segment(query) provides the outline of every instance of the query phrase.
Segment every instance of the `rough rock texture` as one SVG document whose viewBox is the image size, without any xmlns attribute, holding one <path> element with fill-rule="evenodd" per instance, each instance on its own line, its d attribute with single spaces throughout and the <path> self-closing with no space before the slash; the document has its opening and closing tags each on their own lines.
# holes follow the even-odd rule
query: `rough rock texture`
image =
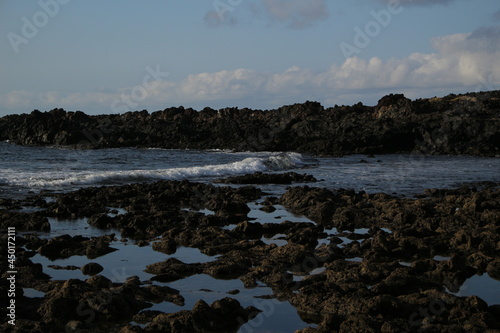
<svg viewBox="0 0 500 333">
<path fill-rule="evenodd" d="M 0 209 L 0 229 L 6 229 L 9 227 L 14 227 L 18 230 L 50 231 L 50 225 L 46 217 L 44 217 L 37 212 L 28 214 L 19 212 L 8 211 L 6 210 Z"/>
<path fill-rule="evenodd" d="M 81 267 L 81 270 L 83 274 L 93 276 L 103 271 L 104 268 L 99 264 L 97 263 L 89 263 Z"/>
<path fill-rule="evenodd" d="M 217 110 L 206 108 L 199 112 L 181 107 L 150 113 L 146 110 L 122 114 L 90 116 L 80 112 L 67 112 L 62 109 L 55 109 L 49 112 L 34 111 L 29 114 L 6 116 L 0 119 L 0 139 L 23 145 L 75 145 L 88 148 L 119 147 L 154 147 L 184 149 L 228 149 L 244 151 L 295 151 L 326 155 L 339 155 L 353 153 L 381 153 L 414 152 L 426 154 L 460 154 L 494 156 L 499 155 L 500 129 L 500 90 L 462 95 L 451 95 L 441 98 L 410 100 L 401 95 L 389 95 L 384 97 L 373 107 L 365 106 L 360 103 L 352 106 L 336 106 L 328 109 L 315 102 L 291 105 L 268 111 L 232 108 Z"/>
<path fill-rule="evenodd" d="M 79 236 L 62 235 L 54 237 L 50 239 L 42 239 L 32 236 L 27 236 L 26 241 L 26 249 L 35 250 L 42 255 L 50 259 L 64 258 L 68 258 L 74 255 L 86 255 L 90 260 L 117 250 L 109 246 L 110 242 L 114 240 L 114 234 L 90 238 Z"/>
<path fill-rule="evenodd" d="M 256 172 L 256 173 L 239 176 L 235 176 L 229 177 L 215 181 L 216 183 L 237 184 L 281 184 L 304 183 L 312 183 L 317 181 L 317 179 L 311 175 L 303 174 L 302 175 L 295 172 L 291 172 L 272 174 L 268 173 Z"/>
<path fill-rule="evenodd" d="M 199 300 L 192 309 L 169 313 L 147 310 L 153 303 L 168 302 L 184 306 L 182 293 L 164 284 L 197 274 L 205 274 L 217 279 L 240 279 L 247 289 L 263 284 L 272 289 L 272 295 L 264 296 L 290 302 L 304 322 L 318 324 L 314 327 L 304 328 L 303 332 L 500 332 L 500 305 L 488 304 L 477 296 L 461 297 L 454 295 L 468 278 L 478 274 L 498 279 L 500 274 L 500 184 L 488 183 L 445 190 L 431 189 L 415 198 L 403 198 L 380 193 L 372 194 L 343 189 L 331 190 L 306 186 L 288 187 L 280 198 L 268 197 L 260 205 L 281 204 L 291 211 L 309 217 L 313 222 L 270 221 L 265 223 L 249 220 L 247 202 L 259 199 L 263 193 L 254 187 L 231 188 L 180 181 L 161 181 L 156 183 L 81 189 L 74 192 L 56 195 L 56 200 L 49 203 L 33 199 L 33 207 L 44 207 L 39 217 L 90 218 L 89 222 L 100 228 L 118 228 L 163 253 L 175 253 L 179 246 L 193 247 L 214 258 L 208 262 L 190 263 L 165 255 L 166 259 L 155 263 L 144 262 L 144 270 L 153 276 L 146 282 L 133 275 L 121 284 L 96 273 L 102 268 L 92 264 L 81 267 L 93 275 L 84 281 L 75 279 L 55 281 L 43 273 L 43 266 L 29 260 L 36 254 L 55 259 L 81 254 L 91 258 L 106 254 L 117 240 L 113 234 L 92 238 L 64 235 L 46 239 L 31 235 L 18 235 L 16 298 L 19 310 L 15 329 L 3 321 L 0 330 L 7 332 L 181 332 L 236 332 L 238 327 L 265 309 L 244 308 L 234 299 L 222 297 L 211 305 Z M 9 289 L 5 264 L 0 269 L 0 293 L 5 295 Z M 23 288 L 31 288 L 44 293 L 44 297 L 28 298 L 23 295 Z M 38 227 L 30 222 L 31 213 L 18 212 L 20 221 L 26 216 L 26 229 Z M 127 213 L 118 215 L 110 214 L 107 207 L 123 208 Z M 6 300 L 1 298 L 0 316 L 6 318 Z M 1 235 L 0 250 L 6 253 L 5 235 Z M 21 203 L 13 200 L 5 206 L 14 209 Z M 276 236 L 280 237 L 280 245 L 266 241 Z M 201 208 L 213 211 L 211 215 L 200 213 Z M 132 320 L 145 326 L 131 325 Z M 72 265 L 59 269 L 75 269 Z M 261 320 L 274 320 L 265 316 Z M 233 290 L 228 295 L 238 294 Z"/>
<path fill-rule="evenodd" d="M 199 300 L 190 311 L 186 310 L 171 314 L 161 313 L 153 317 L 150 323 L 143 329 L 137 326 L 134 327 L 126 326 L 119 332 L 131 332 L 131 330 L 137 332 L 168 332 L 175 333 L 198 332 L 210 332 L 217 333 L 236 332 L 239 326 L 260 312 L 260 311 L 253 307 L 242 308 L 238 301 L 230 298 L 225 298 L 214 302 L 210 307 L 204 300 Z"/>
<path fill-rule="evenodd" d="M 54 217 L 63 218 L 89 217 L 89 224 L 103 229 L 112 228 L 119 228 L 123 237 L 143 238 L 154 236 L 158 236 L 174 227 L 199 226 L 221 226 L 244 220 L 250 210 L 245 202 L 259 198 L 262 193 L 259 189 L 248 187 L 241 187 L 237 189 L 226 187 L 216 187 L 211 185 L 192 183 L 185 181 L 161 181 L 151 184 L 135 184 L 123 186 L 114 186 L 99 188 L 86 188 L 68 194 L 62 195 L 54 202 L 47 204 L 47 214 Z M 123 208 L 128 213 L 114 216 L 109 215 L 109 206 Z M 158 248 L 162 247 L 168 254 L 168 249 L 176 244 L 167 244 L 165 238 L 161 244 L 153 244 Z M 202 209 L 208 209 L 214 211 L 214 215 L 206 215 L 196 211 Z"/>
</svg>

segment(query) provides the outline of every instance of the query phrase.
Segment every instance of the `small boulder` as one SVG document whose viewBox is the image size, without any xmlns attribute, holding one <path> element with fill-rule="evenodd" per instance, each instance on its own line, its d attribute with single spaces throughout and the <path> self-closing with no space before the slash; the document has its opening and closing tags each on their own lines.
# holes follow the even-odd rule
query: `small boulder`
<svg viewBox="0 0 500 333">
<path fill-rule="evenodd" d="M 81 268 L 83 274 L 92 276 L 97 274 L 103 271 L 104 268 L 99 264 L 97 263 L 89 263 L 81 267 Z"/>
</svg>

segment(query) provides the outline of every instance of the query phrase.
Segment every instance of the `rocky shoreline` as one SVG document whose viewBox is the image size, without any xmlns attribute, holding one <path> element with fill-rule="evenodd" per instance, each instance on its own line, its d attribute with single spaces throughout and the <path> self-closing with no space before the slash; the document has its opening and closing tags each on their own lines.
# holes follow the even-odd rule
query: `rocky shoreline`
<svg viewBox="0 0 500 333">
<path fill-rule="evenodd" d="M 81 148 L 130 147 L 149 147 L 176 149 L 228 149 L 236 151 L 295 151 L 318 155 L 340 156 L 346 154 L 379 154 L 415 152 L 425 154 L 500 156 L 499 146 L 500 138 L 500 91 L 490 91 L 437 98 L 410 100 L 401 95 L 389 95 L 381 98 L 376 106 L 366 106 L 359 103 L 352 106 L 338 106 L 326 108 L 315 102 L 291 105 L 272 110 L 257 110 L 230 108 L 217 110 L 206 108 L 198 112 L 190 108 L 174 107 L 151 113 L 145 110 L 120 114 L 91 116 L 79 111 L 73 112 L 57 109 L 47 112 L 34 111 L 29 114 L 11 115 L 0 118 L 0 140 L 23 145 L 47 145 L 70 146 Z"/>
<path fill-rule="evenodd" d="M 81 269 L 88 279 L 51 280 L 42 266 L 29 260 L 36 254 L 49 258 L 67 258 L 77 254 L 93 259 L 114 251 L 111 244 L 118 236 L 112 233 L 97 237 L 61 235 L 47 239 L 28 234 L 17 237 L 18 295 L 23 295 L 23 287 L 46 293 L 44 297 L 18 297 L 17 325 L 13 327 L 4 322 L 0 327 L 4 332 L 236 332 L 240 326 L 266 309 L 242 306 L 234 297 L 239 291 L 233 290 L 210 305 L 201 300 L 190 310 L 168 313 L 146 309 L 159 302 L 184 303 L 184 297 L 167 283 L 198 274 L 205 274 L 217 279 L 240 279 L 246 288 L 253 288 L 260 282 L 273 289 L 269 299 L 286 300 L 295 307 L 301 318 L 311 326 L 299 332 L 500 332 L 500 304 L 488 304 L 478 296 L 460 297 L 453 295 L 467 279 L 475 275 L 485 275 L 500 281 L 500 183 L 485 183 L 448 190 L 430 189 L 415 198 L 403 198 L 382 193 L 371 194 L 343 189 L 332 190 L 297 184 L 302 181 L 313 185 L 314 177 L 291 173 L 276 175 L 258 173 L 219 181 L 239 185 L 225 186 L 179 181 L 160 181 L 155 183 L 87 188 L 68 193 L 54 194 L 54 201 L 39 195 L 20 200 L 0 199 L 0 228 L 15 226 L 17 231 L 50 231 L 49 218 L 68 219 L 87 218 L 89 224 L 104 230 L 119 230 L 122 237 L 130 238 L 139 246 L 151 246 L 154 251 L 173 255 L 180 246 L 199 249 L 204 254 L 217 257 L 208 262 L 189 263 L 173 258 L 145 265 L 144 270 L 154 276 L 146 282 L 133 275 L 121 284 L 99 274 L 102 270 L 99 264 L 88 264 L 82 267 L 55 267 L 55 269 Z M 272 211 L 277 204 L 314 222 L 271 221 L 262 223 L 248 219 L 249 203 L 257 201 L 262 211 Z M 254 184 L 276 183 L 285 184 L 293 182 L 280 197 L 266 194 Z M 6 265 L 1 265 L 0 293 L 7 294 Z M 280 234 L 287 244 L 280 246 L 261 241 Z M 6 319 L 6 305 L 2 297 L 1 316 Z M 116 214 L 109 207 L 125 210 L 125 214 Z M 34 211 L 24 212 L 20 207 L 31 207 Z"/>
</svg>

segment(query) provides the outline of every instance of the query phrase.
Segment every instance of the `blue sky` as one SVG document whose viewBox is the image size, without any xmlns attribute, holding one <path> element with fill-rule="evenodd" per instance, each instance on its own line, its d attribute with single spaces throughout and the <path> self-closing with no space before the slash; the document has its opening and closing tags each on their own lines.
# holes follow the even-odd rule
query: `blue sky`
<svg viewBox="0 0 500 333">
<path fill-rule="evenodd" d="M 500 3 L 496 0 L 260 0 L 171 1 L 90 0 L 42 0 L 38 1 L 0 1 L 0 116 L 12 113 L 28 113 L 35 109 L 43 111 L 58 107 L 95 114 L 112 113 L 145 109 L 152 111 L 180 105 L 201 109 L 206 106 L 216 108 L 231 107 L 271 109 L 282 105 L 314 100 L 328 106 L 361 102 L 372 106 L 386 93 L 402 93 L 411 98 L 429 97 L 471 91 L 500 89 Z"/>
</svg>

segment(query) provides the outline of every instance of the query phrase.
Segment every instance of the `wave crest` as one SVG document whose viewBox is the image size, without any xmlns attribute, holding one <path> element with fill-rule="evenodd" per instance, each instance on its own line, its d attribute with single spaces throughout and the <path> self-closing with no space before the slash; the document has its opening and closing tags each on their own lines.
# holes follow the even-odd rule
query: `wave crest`
<svg viewBox="0 0 500 333">
<path fill-rule="evenodd" d="M 26 185 L 39 187 L 73 185 L 93 185 L 118 184 L 142 181 L 194 179 L 209 177 L 223 177 L 242 174 L 258 172 L 286 170 L 302 167 L 307 164 L 300 153 L 280 153 L 264 157 L 256 157 L 246 158 L 240 161 L 218 165 L 206 165 L 202 166 L 146 170 L 124 170 L 102 171 L 90 172 L 86 171 L 70 174 L 62 178 L 57 179 L 41 177 L 31 177 Z"/>
</svg>

